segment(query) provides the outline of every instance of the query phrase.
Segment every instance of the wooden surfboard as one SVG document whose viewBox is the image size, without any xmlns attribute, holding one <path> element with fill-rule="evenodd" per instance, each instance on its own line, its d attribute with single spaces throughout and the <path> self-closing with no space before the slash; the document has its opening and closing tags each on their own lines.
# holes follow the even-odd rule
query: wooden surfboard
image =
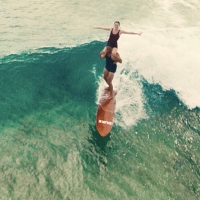
<svg viewBox="0 0 200 200">
<path fill-rule="evenodd" d="M 110 99 L 109 98 L 110 94 L 109 90 L 105 89 L 104 89 L 103 93 L 100 99 L 97 111 L 96 118 L 96 126 L 98 131 L 100 135 L 104 137 L 105 136 L 109 134 L 112 129 L 114 122 L 114 113 L 116 104 L 115 95 L 116 97 L 116 92 L 114 92 L 114 98 Z"/>
</svg>

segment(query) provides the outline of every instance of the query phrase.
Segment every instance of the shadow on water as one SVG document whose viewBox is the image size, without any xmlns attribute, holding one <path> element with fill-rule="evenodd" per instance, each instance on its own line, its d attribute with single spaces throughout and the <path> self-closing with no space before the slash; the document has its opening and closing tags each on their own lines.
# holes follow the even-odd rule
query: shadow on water
<svg viewBox="0 0 200 200">
<path fill-rule="evenodd" d="M 91 134 L 91 138 L 88 139 L 88 141 L 99 149 L 103 152 L 105 151 L 105 148 L 107 144 L 110 140 L 110 134 L 109 134 L 105 137 L 100 136 L 100 135 L 97 130 L 96 128 L 97 127 L 93 125 L 89 125 L 89 130 Z"/>
<path fill-rule="evenodd" d="M 87 173 L 84 175 L 88 176 L 91 172 L 94 176 L 99 174 L 103 172 L 107 169 L 108 157 L 106 149 L 107 145 L 110 140 L 110 135 L 109 135 L 106 137 L 101 137 L 96 129 L 96 127 L 94 123 L 90 124 L 89 125 L 88 130 L 89 134 L 87 138 L 87 145 L 82 153 L 82 159 L 84 160 L 85 166 L 84 164 L 85 170 L 85 172 L 90 172 L 89 174 Z"/>
</svg>

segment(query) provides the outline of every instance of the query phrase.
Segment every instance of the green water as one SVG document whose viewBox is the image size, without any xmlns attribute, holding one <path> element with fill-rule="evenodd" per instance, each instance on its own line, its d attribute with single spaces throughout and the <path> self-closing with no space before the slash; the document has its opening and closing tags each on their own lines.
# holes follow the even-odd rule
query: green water
<svg viewBox="0 0 200 200">
<path fill-rule="evenodd" d="M 0 177 L 1 199 L 29 199 L 106 200 L 116 200 L 120 199 L 129 200 L 140 200 L 153 199 L 157 200 L 178 199 L 198 200 L 200 194 L 199 185 L 199 162 L 200 156 L 199 141 L 200 128 L 199 126 L 200 112 L 198 108 L 190 110 L 179 100 L 173 90 L 165 91 L 158 85 L 150 84 L 143 79 L 139 80 L 142 86 L 145 108 L 148 118 L 139 120 L 137 124 L 133 126 L 121 127 L 115 124 L 111 133 L 103 139 L 96 130 L 95 123 L 97 91 L 100 78 L 104 67 L 104 61 L 99 60 L 94 57 L 105 44 L 94 41 L 93 43 L 69 49 L 48 49 L 49 53 L 45 53 L 47 49 L 40 50 L 44 53 L 15 55 L 5 58 L 1 64 L 1 80 L 0 84 L 1 94 L 0 157 Z M 82 55 L 76 65 L 74 60 L 78 55 Z M 95 55 L 90 55 L 91 50 Z M 93 49 L 97 45 L 99 49 Z"/>
</svg>

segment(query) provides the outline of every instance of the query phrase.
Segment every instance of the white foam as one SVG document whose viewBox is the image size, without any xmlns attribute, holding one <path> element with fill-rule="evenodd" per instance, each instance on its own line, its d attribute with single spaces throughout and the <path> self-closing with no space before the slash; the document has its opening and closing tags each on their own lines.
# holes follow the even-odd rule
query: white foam
<svg viewBox="0 0 200 200">
<path fill-rule="evenodd" d="M 115 119 L 115 123 L 125 128 L 127 128 L 133 125 L 134 125 L 141 119 L 147 118 L 147 116 L 143 107 L 144 105 L 144 101 L 142 93 L 141 85 L 137 78 L 137 73 L 132 71 L 131 67 L 133 67 L 127 63 L 125 64 L 118 64 L 118 69 L 114 76 L 113 83 L 114 90 L 117 91 L 116 102 Z M 100 76 L 98 81 L 99 87 L 97 91 L 97 99 L 96 103 L 98 104 L 99 101 L 102 94 L 103 90 L 107 85 L 104 80 L 102 76 Z"/>
<path fill-rule="evenodd" d="M 155 32 L 149 32 L 145 34 L 139 39 L 134 39 L 130 40 L 130 35 L 128 38 L 127 36 L 123 38 L 123 43 L 121 39 L 119 46 L 121 46 L 119 50 L 123 59 L 129 62 L 133 66 L 132 71 L 138 70 L 139 74 L 143 76 L 149 83 L 158 83 L 162 86 L 164 90 L 172 89 L 175 90 L 178 96 L 189 108 L 200 107 L 200 81 L 199 77 L 200 71 L 200 59 L 199 55 L 200 49 L 200 39 L 198 35 L 199 28 L 174 28 L 158 30 Z"/>
<path fill-rule="evenodd" d="M 127 63 L 120 69 L 120 67 L 118 64 L 118 70 L 115 75 L 113 83 L 116 88 L 117 92 L 116 101 L 116 110 L 115 123 L 119 125 L 124 127 L 128 127 L 134 125 L 141 119 L 147 118 L 147 116 L 144 109 L 144 100 L 143 98 L 141 85 L 138 81 L 137 77 L 136 72 L 135 72 L 129 68 L 133 67 Z"/>
</svg>

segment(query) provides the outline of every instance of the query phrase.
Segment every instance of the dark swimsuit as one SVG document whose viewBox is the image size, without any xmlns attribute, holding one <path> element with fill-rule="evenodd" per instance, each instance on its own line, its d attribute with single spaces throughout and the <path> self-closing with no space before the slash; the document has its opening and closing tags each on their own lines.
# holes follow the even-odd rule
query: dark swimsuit
<svg viewBox="0 0 200 200">
<path fill-rule="evenodd" d="M 113 63 L 115 62 L 111 59 L 111 55 L 110 57 L 106 56 L 106 64 L 105 68 L 110 72 L 115 73 L 117 68 L 117 65 L 115 64 Z"/>
<path fill-rule="evenodd" d="M 113 28 L 110 33 L 110 36 L 107 42 L 107 46 L 109 46 L 113 48 L 114 47 L 118 48 L 116 47 L 118 47 L 117 42 L 118 38 L 119 40 L 120 35 L 119 34 L 120 30 L 115 34 L 113 34 Z"/>
</svg>

